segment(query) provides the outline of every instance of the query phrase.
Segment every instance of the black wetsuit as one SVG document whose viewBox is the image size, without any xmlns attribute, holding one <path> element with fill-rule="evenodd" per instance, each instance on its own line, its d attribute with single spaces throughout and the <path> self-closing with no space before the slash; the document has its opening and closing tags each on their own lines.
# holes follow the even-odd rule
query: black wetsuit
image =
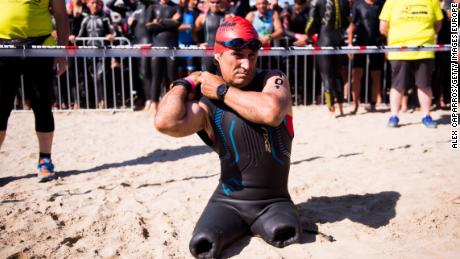
<svg viewBox="0 0 460 259">
<path fill-rule="evenodd" d="M 230 8 L 229 13 L 233 14 L 235 16 L 239 16 L 243 18 L 245 18 L 247 14 L 248 13 L 249 13 L 251 8 L 249 2 L 249 0 L 236 0 L 232 6 Z"/>
<path fill-rule="evenodd" d="M 148 1 L 138 1 L 137 7 L 135 11 L 131 14 L 131 18 L 133 19 L 132 28 L 131 28 L 134 32 L 134 44 L 152 44 L 152 36 L 150 32 L 145 25 L 148 21 L 148 15 L 147 10 L 149 5 Z M 146 97 L 150 95 L 150 91 L 152 83 L 152 70 L 151 66 L 152 62 L 150 57 L 133 58 L 134 66 L 137 70 L 138 77 L 134 77 L 138 80 L 140 80 L 137 85 L 142 85 L 142 89 L 136 89 L 136 91 L 140 93 L 141 99 L 145 101 Z"/>
<path fill-rule="evenodd" d="M 116 0 L 110 0 L 106 2 L 106 7 L 108 8 L 112 11 L 116 12 L 120 14 L 122 18 L 126 18 L 130 13 L 131 12 L 137 9 L 137 3 L 141 3 L 143 1 L 139 1 L 133 2 L 130 0 L 122 0 L 123 4 L 121 5 L 117 4 L 120 3 Z"/>
<path fill-rule="evenodd" d="M 303 99 L 306 99 L 305 94 L 304 88 L 305 82 L 307 85 L 305 90 L 309 90 L 313 88 L 311 81 L 306 78 L 312 78 L 313 70 L 311 69 L 305 70 L 305 66 L 310 67 L 314 66 L 313 58 L 310 54 L 305 58 L 300 56 L 298 57 L 287 57 L 287 60 L 289 60 L 289 77 L 291 89 L 291 93 L 295 93 L 295 87 L 297 81 L 297 87 L 298 101 L 303 103 Z M 305 34 L 305 28 L 308 21 L 308 10 L 306 7 L 301 13 L 296 13 L 293 6 L 287 13 L 284 23 L 284 30 L 287 37 L 288 35 L 288 46 L 293 46 L 293 44 L 297 39 L 295 38 L 295 34 Z M 297 65 L 295 61 L 295 60 L 297 60 Z"/>
<path fill-rule="evenodd" d="M 147 22 L 151 22 L 155 19 L 160 20 L 159 24 L 148 26 L 146 27 L 152 34 L 152 44 L 156 47 L 178 47 L 178 31 L 179 23 L 171 19 L 175 13 L 179 13 L 178 5 L 170 1 L 165 4 L 155 4 L 148 7 L 147 16 Z M 158 103 L 161 92 L 161 85 L 168 86 L 173 80 L 177 79 L 178 72 L 177 67 L 177 63 L 174 57 L 154 57 L 152 60 L 152 82 L 151 87 L 146 94 L 146 98 L 154 101 Z"/>
<path fill-rule="evenodd" d="M 306 28 L 306 33 L 310 35 L 317 31 L 319 38 L 317 44 L 320 46 L 339 46 L 343 45 L 343 39 L 342 34 L 348 25 L 349 9 L 349 5 L 348 0 L 312 0 L 310 6 L 309 21 Z M 344 62 L 344 56 L 340 55 L 317 55 L 317 61 L 324 86 L 326 90 L 326 101 L 329 106 L 333 104 L 334 95 L 336 96 L 340 104 L 343 100 L 343 92 L 341 88 L 340 68 Z"/>
<path fill-rule="evenodd" d="M 381 5 L 377 3 L 369 4 L 363 0 L 354 2 L 351 14 L 352 22 L 356 27 L 355 33 L 356 37 L 355 41 L 352 45 L 363 46 L 371 46 L 382 45 L 384 40 L 379 31 L 379 16 L 382 9 Z M 384 59 L 384 54 L 374 54 L 370 56 L 370 70 L 379 70 L 383 69 Z M 366 63 L 366 55 L 354 55 L 353 64 L 354 67 L 365 67 Z"/>
<path fill-rule="evenodd" d="M 110 59 L 102 58 L 87 58 L 87 68 L 92 78 L 96 78 L 95 86 L 93 86 L 96 91 L 88 90 L 88 92 L 82 94 L 90 96 L 90 100 L 95 100 L 95 106 L 107 96 L 107 89 L 104 89 L 104 76 L 106 72 L 110 67 Z M 79 33 L 77 37 L 104 37 L 109 34 L 113 34 L 116 32 L 111 25 L 110 19 L 101 12 L 97 14 L 91 14 L 85 17 L 82 22 Z M 85 41 L 85 45 L 90 46 L 96 46 L 100 47 L 106 45 L 105 41 L 99 40 L 89 40 Z M 82 89 L 84 93 L 85 90 Z M 94 99 L 93 97 L 94 92 Z"/>
<path fill-rule="evenodd" d="M 305 27 L 309 19 L 309 15 L 308 10 L 306 7 L 302 12 L 298 13 L 296 13 L 293 9 L 295 8 L 292 8 L 292 10 L 288 12 L 288 16 L 284 19 L 287 19 L 287 27 L 283 28 L 285 29 L 285 33 L 289 38 L 289 45 L 292 46 L 295 41 L 296 41 L 295 36 L 296 33 L 305 34 Z"/>
<path fill-rule="evenodd" d="M 215 13 L 209 12 L 206 17 L 205 20 L 205 40 L 207 44 L 207 47 L 213 47 L 215 42 L 216 33 L 219 26 L 223 21 L 225 16 L 225 13 L 221 12 Z M 204 57 L 202 60 L 202 69 L 203 71 L 207 71 L 211 73 L 216 74 L 217 68 L 213 57 Z"/>
<path fill-rule="evenodd" d="M 200 101 L 208 107 L 209 111 L 208 115 L 212 125 L 213 137 L 209 138 L 206 132 L 202 131 L 197 134 L 219 155 L 221 166 L 221 175 L 219 184 L 202 214 L 195 228 L 190 244 L 190 251 L 195 257 L 204 258 L 216 258 L 224 248 L 249 232 L 262 238 L 267 242 L 278 247 L 283 247 L 298 241 L 301 234 L 301 226 L 296 208 L 291 199 L 287 189 L 287 184 L 290 165 L 290 154 L 293 135 L 292 124 L 292 118 L 287 116 L 285 121 L 277 127 L 272 127 L 251 122 L 243 118 L 222 102 L 202 97 Z M 267 71 L 258 73 L 251 84 L 241 90 L 262 92 L 264 78 Z"/>
<path fill-rule="evenodd" d="M 77 37 L 104 37 L 108 34 L 114 34 L 115 31 L 111 25 L 110 19 L 101 13 L 95 15 L 91 14 L 85 17 L 81 23 L 80 30 Z M 97 40 L 90 40 L 86 42 L 86 46 L 102 46 L 105 44 L 101 41 Z"/>
<path fill-rule="evenodd" d="M 451 103 L 451 86 L 450 88 L 451 69 L 444 64 L 448 64 L 450 61 L 450 52 L 435 52 L 435 76 L 433 84 L 433 97 L 436 104 L 442 98 L 445 103 Z M 451 44 L 450 23 L 449 19 L 447 15 L 447 12 L 444 8 L 442 11 L 443 15 L 442 26 L 437 36 L 437 44 Z"/>
</svg>

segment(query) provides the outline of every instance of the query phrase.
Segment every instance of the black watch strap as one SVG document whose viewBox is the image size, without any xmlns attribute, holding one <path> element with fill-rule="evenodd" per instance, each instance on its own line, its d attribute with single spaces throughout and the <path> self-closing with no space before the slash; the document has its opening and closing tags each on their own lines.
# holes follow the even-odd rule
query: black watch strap
<svg viewBox="0 0 460 259">
<path fill-rule="evenodd" d="M 185 87 L 187 91 L 187 93 L 193 92 L 192 91 L 192 85 L 187 80 L 180 78 L 182 79 L 178 79 L 172 82 L 172 85 L 173 87 L 177 85 L 181 85 Z"/>
</svg>

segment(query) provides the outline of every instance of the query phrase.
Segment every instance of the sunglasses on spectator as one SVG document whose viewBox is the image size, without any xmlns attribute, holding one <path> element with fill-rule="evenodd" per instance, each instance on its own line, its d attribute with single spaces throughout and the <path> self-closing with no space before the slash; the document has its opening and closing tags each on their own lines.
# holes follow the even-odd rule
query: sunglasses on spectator
<svg viewBox="0 0 460 259">
<path fill-rule="evenodd" d="M 261 41 L 257 39 L 253 39 L 246 41 L 240 38 L 236 38 L 231 40 L 223 42 L 221 41 L 216 41 L 216 43 L 217 43 L 228 48 L 235 50 L 240 50 L 247 47 L 252 50 L 254 51 L 258 51 L 262 46 L 262 42 Z"/>
</svg>

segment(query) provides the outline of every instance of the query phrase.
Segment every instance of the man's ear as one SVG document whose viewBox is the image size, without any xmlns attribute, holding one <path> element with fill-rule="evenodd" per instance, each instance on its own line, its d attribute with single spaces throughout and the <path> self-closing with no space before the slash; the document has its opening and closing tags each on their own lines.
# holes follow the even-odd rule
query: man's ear
<svg viewBox="0 0 460 259">
<path fill-rule="evenodd" d="M 214 59 L 219 63 L 220 63 L 220 59 L 221 55 L 219 52 L 219 54 L 217 53 L 215 54 L 214 55 Z"/>
</svg>

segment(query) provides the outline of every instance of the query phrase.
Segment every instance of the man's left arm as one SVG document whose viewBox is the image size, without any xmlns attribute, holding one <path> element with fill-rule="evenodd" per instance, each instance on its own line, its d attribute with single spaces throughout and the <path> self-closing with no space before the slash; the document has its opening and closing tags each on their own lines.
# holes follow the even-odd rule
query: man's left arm
<svg viewBox="0 0 460 259">
<path fill-rule="evenodd" d="M 442 26 L 442 24 L 443 16 L 441 8 L 439 1 L 437 1 L 433 3 L 434 14 L 435 18 L 434 27 L 436 35 L 441 30 Z"/>
<path fill-rule="evenodd" d="M 57 44 L 60 46 L 64 46 L 68 44 L 69 34 L 70 33 L 68 17 L 66 9 L 65 0 L 52 0 L 52 5 L 53 15 L 55 19 L 56 24 L 57 38 Z M 54 63 L 59 64 L 59 68 L 57 72 L 58 76 L 62 75 L 65 71 L 67 66 L 67 61 L 66 57 L 56 57 Z"/>
<path fill-rule="evenodd" d="M 274 31 L 270 34 L 270 38 L 273 39 L 277 39 L 282 37 L 284 33 L 282 22 L 278 12 L 274 11 L 273 10 L 272 18 L 274 26 Z"/>
<path fill-rule="evenodd" d="M 286 115 L 292 115 L 292 109 L 291 96 L 289 84 L 287 77 L 281 71 L 271 71 L 266 77 L 264 81 L 264 87 L 262 92 L 248 91 L 244 91 L 234 87 L 229 88 L 224 98 L 224 102 L 241 116 L 246 119 L 252 122 L 273 126 L 279 126 Z M 213 99 L 217 99 L 215 92 L 219 82 L 211 79 L 209 84 L 202 82 L 202 93 L 209 98 Z M 205 74 L 210 75 L 215 78 L 216 76 L 207 73 Z M 203 85 L 209 85 L 206 87 Z"/>
</svg>

